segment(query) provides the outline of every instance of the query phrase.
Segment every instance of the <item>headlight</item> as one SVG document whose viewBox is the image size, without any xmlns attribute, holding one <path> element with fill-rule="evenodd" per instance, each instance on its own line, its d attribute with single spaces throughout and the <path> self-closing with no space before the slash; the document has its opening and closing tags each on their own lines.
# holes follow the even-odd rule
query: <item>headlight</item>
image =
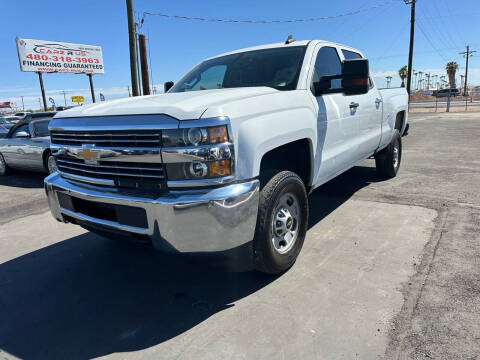
<svg viewBox="0 0 480 360">
<path fill-rule="evenodd" d="M 212 144 L 217 144 L 229 141 L 228 130 L 226 125 L 220 125 L 222 126 L 204 127 L 196 127 L 180 129 L 172 129 L 164 130 L 162 137 L 164 147 L 171 147 L 194 146 Z"/>
<path fill-rule="evenodd" d="M 181 182 L 174 185 L 182 186 L 181 181 L 198 180 L 204 180 L 227 177 L 233 175 L 234 159 L 234 151 L 226 124 L 219 126 L 182 128 L 178 129 L 168 129 L 163 131 L 162 140 L 163 144 L 162 155 L 165 164 L 167 176 L 169 181 Z"/>
</svg>

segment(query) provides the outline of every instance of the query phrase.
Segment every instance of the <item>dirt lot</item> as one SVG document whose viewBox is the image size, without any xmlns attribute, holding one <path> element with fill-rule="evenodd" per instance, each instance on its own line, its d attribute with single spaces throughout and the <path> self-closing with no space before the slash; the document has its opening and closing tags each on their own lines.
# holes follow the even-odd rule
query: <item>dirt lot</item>
<svg viewBox="0 0 480 360">
<path fill-rule="evenodd" d="M 148 248 L 109 240 L 87 233 L 80 228 L 55 222 L 46 210 L 41 175 L 19 173 L 0 179 L 0 358 L 79 359 L 95 357 L 145 359 L 171 358 L 194 359 L 242 358 L 355 359 L 477 359 L 480 351 L 480 113 L 420 113 L 410 115 L 410 133 L 404 140 L 402 167 L 396 179 L 382 182 L 375 174 L 371 159 L 318 189 L 311 196 L 311 224 L 303 250 L 294 268 L 278 277 L 232 272 L 214 260 L 165 256 Z"/>
</svg>

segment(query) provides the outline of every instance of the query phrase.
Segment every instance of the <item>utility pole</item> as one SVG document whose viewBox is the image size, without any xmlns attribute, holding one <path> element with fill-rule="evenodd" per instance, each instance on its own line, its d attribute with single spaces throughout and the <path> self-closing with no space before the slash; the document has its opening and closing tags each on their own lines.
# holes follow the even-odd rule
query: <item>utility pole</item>
<svg viewBox="0 0 480 360">
<path fill-rule="evenodd" d="M 64 106 L 66 107 L 67 106 L 66 97 L 66 91 L 64 90 L 60 91 L 63 93 L 64 99 Z"/>
<path fill-rule="evenodd" d="M 134 17 L 132 0 L 126 0 L 127 13 L 128 23 L 129 43 L 130 57 L 130 67 L 132 87 L 132 92 L 133 96 L 138 96 L 139 94 L 137 74 L 137 68 L 136 45 L 136 33 Z"/>
<path fill-rule="evenodd" d="M 131 97 L 130 86 L 127 86 L 128 94 L 129 97 Z"/>
<path fill-rule="evenodd" d="M 149 74 L 147 57 L 146 42 L 146 38 L 144 34 L 139 34 L 139 50 L 140 54 L 141 74 L 143 91 L 143 95 L 150 95 Z"/>
<path fill-rule="evenodd" d="M 22 110 L 24 111 L 25 110 L 24 105 L 24 96 L 21 96 L 22 104 Z"/>
<path fill-rule="evenodd" d="M 404 0 L 405 4 L 410 5 L 411 5 L 411 16 L 410 37 L 409 52 L 408 63 L 407 84 L 407 88 L 408 98 L 410 102 L 410 91 L 411 87 L 412 69 L 414 42 L 415 19 L 415 8 L 416 0 Z"/>
<path fill-rule="evenodd" d="M 464 86 L 465 106 L 465 110 L 467 110 L 468 102 L 468 94 L 467 89 L 468 77 L 468 73 L 469 57 L 473 56 L 473 53 L 477 52 L 475 51 L 470 51 L 469 45 L 467 45 L 466 48 L 466 52 L 459 53 L 461 54 L 459 55 L 463 55 L 466 59 L 465 81 Z"/>
</svg>

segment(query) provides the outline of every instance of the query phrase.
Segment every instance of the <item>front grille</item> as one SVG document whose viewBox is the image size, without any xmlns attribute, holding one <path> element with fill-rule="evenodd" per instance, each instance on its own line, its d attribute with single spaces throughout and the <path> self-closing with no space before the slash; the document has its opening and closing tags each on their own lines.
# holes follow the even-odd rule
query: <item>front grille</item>
<svg viewBox="0 0 480 360">
<path fill-rule="evenodd" d="M 81 146 L 85 144 L 93 145 L 101 147 L 122 147 L 137 148 L 141 147 L 156 148 L 161 148 L 161 130 L 137 130 L 93 131 L 70 131 L 64 130 L 60 131 L 51 131 L 51 140 L 52 144 Z"/>
<path fill-rule="evenodd" d="M 56 159 L 58 169 L 61 173 L 75 175 L 90 178 L 106 180 L 112 180 L 114 185 L 126 187 L 147 188 L 149 183 L 155 188 L 160 189 L 165 180 L 163 163 L 120 162 L 112 161 L 100 161 L 96 164 L 85 163 L 85 160 L 61 156 L 57 156 Z"/>
</svg>

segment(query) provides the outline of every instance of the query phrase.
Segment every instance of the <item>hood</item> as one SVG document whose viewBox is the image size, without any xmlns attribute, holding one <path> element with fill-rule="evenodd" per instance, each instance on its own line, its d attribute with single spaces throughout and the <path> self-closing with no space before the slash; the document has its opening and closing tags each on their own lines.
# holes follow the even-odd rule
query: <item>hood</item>
<svg viewBox="0 0 480 360">
<path fill-rule="evenodd" d="M 245 87 L 241 88 L 222 89 L 195 91 L 180 93 L 169 93 L 158 95 L 132 97 L 76 107 L 71 109 L 59 112 L 56 116 L 57 118 L 122 115 L 155 114 L 165 114 L 180 120 L 188 120 L 199 119 L 208 108 L 226 104 L 230 102 L 268 94 L 280 92 L 276 89 L 265 87 Z"/>
</svg>

